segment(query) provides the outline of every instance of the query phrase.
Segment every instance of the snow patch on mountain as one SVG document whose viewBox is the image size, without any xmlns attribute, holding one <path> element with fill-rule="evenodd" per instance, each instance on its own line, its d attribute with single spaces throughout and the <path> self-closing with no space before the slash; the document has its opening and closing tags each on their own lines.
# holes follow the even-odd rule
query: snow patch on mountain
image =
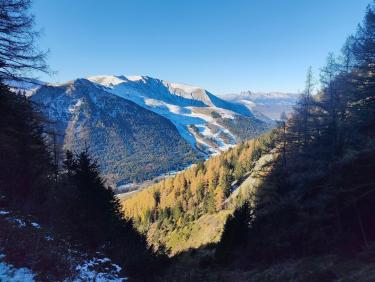
<svg viewBox="0 0 375 282">
<path fill-rule="evenodd" d="M 233 119 L 237 116 L 242 116 L 265 120 L 263 116 L 259 115 L 247 102 L 229 101 L 219 98 L 201 87 L 157 79 L 146 76 L 131 76 L 97 75 L 82 79 L 78 79 L 62 83 L 47 84 L 47 86 L 68 88 L 67 94 L 74 93 L 76 88 L 86 84 L 88 89 L 95 87 L 100 88 L 103 93 L 108 92 L 117 96 L 131 101 L 144 108 L 160 115 L 170 120 L 175 126 L 180 134 L 191 146 L 208 155 L 220 153 L 235 145 L 240 139 L 221 123 L 217 123 L 217 119 Z M 54 98 L 53 108 L 56 104 L 69 106 L 51 109 L 48 111 L 52 120 L 56 120 L 66 117 L 72 116 L 69 128 L 75 128 L 75 134 L 79 134 L 79 112 L 84 102 L 80 99 L 75 99 L 74 103 L 56 100 L 68 98 L 59 96 Z M 94 90 L 90 97 L 95 104 L 98 98 Z M 200 128 L 199 132 L 192 132 L 191 125 Z M 113 117 L 116 115 L 115 111 L 107 113 Z M 30 92 L 36 92 L 38 88 L 30 88 Z M 48 100 L 43 102 L 48 105 Z M 52 99 L 50 96 L 45 99 Z"/>
<path fill-rule="evenodd" d="M 193 86 L 184 84 L 169 82 L 170 87 L 176 91 L 177 90 L 181 90 L 186 93 L 192 93 L 196 91 L 200 91 L 202 89 L 196 86 Z"/>
<path fill-rule="evenodd" d="M 252 112 L 246 106 L 226 101 L 218 97 L 199 87 L 157 79 L 145 76 L 91 76 L 86 79 L 100 85 L 107 91 L 123 98 L 130 100 L 143 107 L 167 118 L 174 124 L 182 137 L 195 147 L 199 144 L 203 145 L 203 151 L 210 155 L 218 153 L 227 149 L 235 145 L 238 140 L 227 128 L 217 122 L 213 115 L 221 118 L 232 119 L 237 115 L 252 117 Z M 199 132 L 192 132 L 193 125 L 199 128 Z M 223 138 L 223 133 L 227 136 L 231 138 Z"/>
</svg>

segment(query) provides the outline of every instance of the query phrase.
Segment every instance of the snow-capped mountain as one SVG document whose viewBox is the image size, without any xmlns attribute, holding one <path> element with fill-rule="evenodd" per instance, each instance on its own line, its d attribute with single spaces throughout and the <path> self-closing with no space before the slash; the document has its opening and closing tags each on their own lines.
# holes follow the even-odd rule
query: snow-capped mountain
<svg viewBox="0 0 375 282">
<path fill-rule="evenodd" d="M 299 98 L 298 94 L 278 92 L 267 92 L 269 93 L 257 92 L 246 91 L 236 94 L 230 94 L 222 95 L 221 97 L 230 101 L 244 105 L 253 112 L 253 114 L 259 118 L 266 117 L 275 120 L 279 119 L 282 112 L 288 113 L 292 112 L 294 106 Z"/>
<path fill-rule="evenodd" d="M 26 80 L 7 80 L 4 82 L 8 87 L 14 91 L 21 91 L 27 95 L 30 95 L 32 92 L 34 90 L 44 85 L 45 85 L 45 83 L 39 80 L 35 79 L 28 79 Z"/>
<path fill-rule="evenodd" d="M 40 86 L 30 92 L 31 99 L 42 105 L 44 114 L 51 120 L 56 122 L 56 128 L 62 136 L 61 141 L 65 149 L 82 150 L 85 143 L 90 146 L 90 150 L 98 158 L 106 178 L 117 185 L 125 184 L 131 181 L 141 181 L 172 170 L 180 169 L 200 158 L 221 152 L 233 146 L 241 140 L 255 137 L 269 128 L 270 124 L 254 116 L 250 108 L 245 105 L 224 100 L 201 88 L 157 79 L 145 76 L 93 76 L 85 79 L 80 79 L 60 84 L 48 84 Z"/>
<path fill-rule="evenodd" d="M 264 125 L 255 118 L 249 108 L 244 105 L 227 101 L 222 99 L 199 87 L 176 83 L 144 76 L 94 76 L 87 79 L 104 87 L 105 90 L 128 100 L 130 100 L 141 106 L 165 117 L 174 123 L 180 134 L 194 147 L 202 151 L 208 155 L 223 151 L 236 144 L 239 140 L 252 137 L 264 129 Z M 234 122 L 233 126 L 239 126 L 237 119 L 246 120 L 252 125 L 250 129 L 246 129 L 244 134 L 235 134 L 231 128 Z"/>
<path fill-rule="evenodd" d="M 101 86 L 84 79 L 79 79 L 64 84 L 43 86 L 34 91 L 31 96 L 32 100 L 40 105 L 45 116 L 51 121 L 56 121 L 51 125 L 58 135 L 58 141 L 64 148 L 77 152 L 84 150 L 87 145 L 90 152 L 99 162 L 103 174 L 110 184 L 117 186 L 134 181 L 141 181 L 158 175 L 168 171 L 178 169 L 186 166 L 197 160 L 196 154 L 190 146 L 179 134 L 175 127 L 169 120 L 142 107 L 132 102 L 105 91 Z"/>
</svg>

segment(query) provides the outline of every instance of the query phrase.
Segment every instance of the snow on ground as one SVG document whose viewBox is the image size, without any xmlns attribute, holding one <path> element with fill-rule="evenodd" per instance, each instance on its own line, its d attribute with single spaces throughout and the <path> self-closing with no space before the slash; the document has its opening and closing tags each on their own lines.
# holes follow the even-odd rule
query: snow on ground
<svg viewBox="0 0 375 282">
<path fill-rule="evenodd" d="M 211 113 L 215 112 L 224 118 L 233 118 L 237 114 L 230 110 L 214 106 L 210 99 L 210 97 L 205 90 L 195 86 L 158 80 L 147 77 L 139 76 L 132 77 L 118 76 L 93 76 L 86 79 L 105 87 L 105 90 L 123 98 L 130 100 L 142 107 L 152 111 L 169 119 L 176 127 L 181 136 L 194 147 L 199 143 L 204 145 L 211 154 L 216 154 L 226 150 L 234 145 L 235 142 L 229 142 L 220 138 L 220 131 L 230 136 L 233 141 L 236 140 L 235 136 L 222 126 L 216 123 Z M 201 128 L 204 127 L 199 137 L 188 130 L 190 125 L 194 125 Z M 209 124 L 219 128 L 219 131 L 215 133 L 209 128 Z M 218 146 L 214 146 L 206 139 L 213 139 Z"/>
<path fill-rule="evenodd" d="M 169 82 L 170 87 L 173 89 L 178 89 L 182 90 L 187 93 L 190 93 L 201 90 L 201 88 L 199 87 L 185 84 Z"/>
<path fill-rule="evenodd" d="M 213 150 L 213 155 L 219 154 L 220 152 L 225 151 L 234 146 L 236 142 L 231 142 L 229 143 L 223 140 L 220 136 L 221 132 L 231 137 L 231 139 L 235 141 L 236 137 L 227 129 L 220 125 L 215 120 L 211 115 L 207 115 L 200 113 L 193 112 L 193 107 L 188 107 L 192 110 L 190 116 L 204 120 L 204 124 L 195 125 L 199 129 L 199 133 L 206 139 L 202 139 L 198 137 L 197 142 L 204 144 L 209 147 L 212 152 Z M 228 117 L 233 118 L 233 112 L 230 116 L 229 111 L 216 108 L 215 109 L 221 116 L 224 112 Z M 218 146 L 217 148 L 214 147 L 206 140 L 213 139 Z M 209 125 L 213 125 L 217 128 L 217 132 L 213 132 L 212 128 L 209 127 Z"/>
<path fill-rule="evenodd" d="M 3 261 L 5 257 L 5 255 L 1 253 L 0 254 L 0 281 L 13 282 L 30 282 L 35 281 L 35 275 L 30 269 L 26 268 L 17 268 L 10 264 L 8 264 Z"/>
<path fill-rule="evenodd" d="M 118 77 L 114 76 L 99 75 L 97 76 L 93 76 L 89 78 L 87 78 L 91 81 L 99 83 L 107 87 L 109 87 L 117 85 L 123 82 L 123 79 L 122 79 Z"/>
<path fill-rule="evenodd" d="M 52 241 L 55 239 L 50 235 L 46 235 L 45 238 L 47 241 Z"/>
<path fill-rule="evenodd" d="M 217 123 L 209 112 L 214 111 L 225 118 L 234 118 L 234 113 L 228 110 L 215 107 L 206 107 L 205 109 L 209 110 L 207 114 L 199 112 L 196 107 L 186 106 L 188 107 L 182 107 L 178 105 L 170 104 L 159 100 L 151 99 L 144 99 L 144 104 L 138 99 L 134 99 L 134 101 L 142 106 L 167 118 L 173 122 L 182 137 L 192 145 L 195 146 L 196 142 L 206 145 L 213 153 L 218 153 L 226 150 L 234 145 L 233 143 L 228 143 L 220 138 L 220 133 L 223 132 L 228 135 L 234 140 L 236 140 L 235 136 L 225 128 Z M 203 130 L 199 131 L 204 138 L 212 138 L 220 146 L 217 148 L 213 148 L 211 144 L 191 133 L 188 128 L 189 125 L 194 125 Z M 213 125 L 219 128 L 218 133 L 213 133 L 209 126 L 209 125 Z"/>
<path fill-rule="evenodd" d="M 6 219 L 8 221 L 16 223 L 19 228 L 22 228 L 27 226 L 27 222 L 25 220 L 18 218 L 17 218 L 13 216 L 7 216 Z M 32 222 L 29 224 L 35 228 L 39 229 L 41 228 L 40 224 L 39 224 L 35 222 Z M 4 216 L 9 215 L 10 215 L 10 211 L 0 210 L 0 215 Z"/>
<path fill-rule="evenodd" d="M 75 104 L 68 108 L 68 111 L 71 113 L 75 112 L 83 103 L 82 99 L 78 99 L 76 103 L 77 104 Z"/>
<path fill-rule="evenodd" d="M 10 218 L 10 221 L 12 221 L 16 223 L 17 224 L 19 228 L 26 227 L 26 222 L 20 219 L 16 218 Z"/>
<path fill-rule="evenodd" d="M 28 282 L 35 281 L 34 276 L 35 278 L 35 274 L 29 269 L 24 267 L 20 268 L 16 268 L 11 264 L 4 262 L 4 257 L 5 259 L 6 255 L 2 253 L 0 253 L 0 281 L 15 282 Z M 6 220 L 13 222 L 15 222 L 19 228 L 25 227 L 27 223 L 23 220 L 17 218 L 11 217 L 7 217 Z M 0 210 L 0 215 L 5 216 L 11 215 L 9 211 L 1 210 Z"/>
<path fill-rule="evenodd" d="M 95 257 L 87 259 L 83 259 L 83 257 L 88 257 L 87 254 L 81 254 L 77 250 L 67 249 L 70 254 L 79 255 L 79 259 L 83 263 L 76 265 L 77 276 L 72 280 L 75 282 L 87 281 L 104 282 L 116 282 L 127 281 L 127 277 L 120 277 L 121 267 L 116 264 L 112 263 L 111 259 L 104 257 Z M 4 261 L 6 254 L 0 253 L 0 282 L 29 282 L 36 281 L 36 275 L 31 269 L 24 267 L 16 268 L 11 264 Z M 16 218 L 10 211 L 0 210 L 0 215 L 4 216 L 7 221 L 16 223 L 19 228 L 22 228 L 27 226 L 31 226 L 37 229 L 41 229 L 40 224 L 24 219 Z M 47 233 L 43 235 L 47 241 L 54 240 L 52 236 Z M 97 256 L 101 255 L 98 251 Z"/>
<path fill-rule="evenodd" d="M 31 224 L 34 228 L 39 229 L 41 228 L 39 224 L 35 222 L 32 222 Z"/>
<path fill-rule="evenodd" d="M 119 277 L 119 274 L 122 269 L 119 265 L 113 264 L 109 258 L 93 258 L 86 261 L 81 265 L 77 265 L 76 270 L 78 271 L 78 275 L 74 282 L 86 281 L 107 282 L 118 282 L 127 281 L 127 277 Z M 102 271 L 97 271 L 96 268 L 102 268 Z"/>
<path fill-rule="evenodd" d="M 136 75 L 132 76 L 127 76 L 126 78 L 131 81 L 144 81 L 144 77 L 143 76 L 139 76 Z"/>
</svg>

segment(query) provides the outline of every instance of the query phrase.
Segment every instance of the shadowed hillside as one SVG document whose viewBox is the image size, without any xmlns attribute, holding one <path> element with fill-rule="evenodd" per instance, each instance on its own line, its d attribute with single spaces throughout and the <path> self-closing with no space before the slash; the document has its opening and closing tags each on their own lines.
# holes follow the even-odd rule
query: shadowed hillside
<svg viewBox="0 0 375 282">
<path fill-rule="evenodd" d="M 39 104 L 45 116 L 54 123 L 51 127 L 58 135 L 58 142 L 64 150 L 68 149 L 77 152 L 88 146 L 99 162 L 104 175 L 110 184 L 120 185 L 135 181 L 139 182 L 159 175 L 168 171 L 182 168 L 197 160 L 198 156 L 180 135 L 174 125 L 167 119 L 143 108 L 130 101 L 109 93 L 87 80 L 81 79 L 70 83 L 58 86 L 43 86 L 31 95 L 31 100 Z"/>
</svg>

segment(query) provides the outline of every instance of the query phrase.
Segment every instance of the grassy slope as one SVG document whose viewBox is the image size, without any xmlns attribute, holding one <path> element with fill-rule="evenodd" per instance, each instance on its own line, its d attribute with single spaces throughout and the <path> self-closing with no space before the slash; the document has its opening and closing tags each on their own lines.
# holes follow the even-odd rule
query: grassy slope
<svg viewBox="0 0 375 282">
<path fill-rule="evenodd" d="M 157 241 L 165 245 L 170 251 L 170 255 L 176 255 L 176 254 L 191 248 L 195 249 L 211 243 L 217 243 L 220 239 L 224 224 L 228 215 L 231 213 L 231 210 L 223 210 L 214 214 L 207 214 L 194 221 L 179 227 L 172 231 L 162 229 L 155 222 L 148 231 L 148 238 L 151 243 Z"/>
<path fill-rule="evenodd" d="M 260 176 L 268 172 L 268 162 L 272 159 L 273 154 L 267 153 L 255 160 L 249 171 L 245 168 L 244 175 L 237 181 L 232 183 L 233 192 L 223 204 L 222 209 L 212 213 L 206 213 L 192 221 L 182 221 L 172 225 L 157 221 L 149 225 L 142 223 L 136 225 L 141 233 L 147 233 L 148 242 L 158 247 L 160 244 L 164 245 L 171 255 L 174 255 L 192 248 L 196 248 L 219 241 L 228 215 L 231 214 L 239 202 L 250 197 L 251 193 L 256 190 L 261 182 Z M 140 192 L 126 194 L 119 196 L 122 204 L 129 210 L 133 210 L 138 212 L 154 202 L 152 193 L 155 189 L 155 185 L 146 188 Z M 241 161 L 251 160 L 252 156 L 252 151 L 247 151 L 253 147 L 253 141 L 247 141 L 247 147 L 243 144 L 236 147 L 233 151 L 229 151 L 219 156 L 209 160 L 205 164 L 207 171 L 211 171 L 215 170 L 218 174 L 221 166 L 210 166 L 211 162 L 220 160 L 222 162 L 227 159 L 231 159 L 231 155 L 236 161 L 243 160 Z M 141 213 L 136 213 L 132 214 L 124 209 L 127 216 L 136 218 L 137 215 L 141 215 Z M 206 205 L 202 201 L 198 205 Z M 159 188 L 162 193 L 165 188 Z M 139 199 L 148 199 L 146 202 Z M 184 213 L 192 212 L 189 210 Z M 176 190 L 172 190 L 172 194 Z M 260 147 L 261 145 L 255 145 Z"/>
</svg>

